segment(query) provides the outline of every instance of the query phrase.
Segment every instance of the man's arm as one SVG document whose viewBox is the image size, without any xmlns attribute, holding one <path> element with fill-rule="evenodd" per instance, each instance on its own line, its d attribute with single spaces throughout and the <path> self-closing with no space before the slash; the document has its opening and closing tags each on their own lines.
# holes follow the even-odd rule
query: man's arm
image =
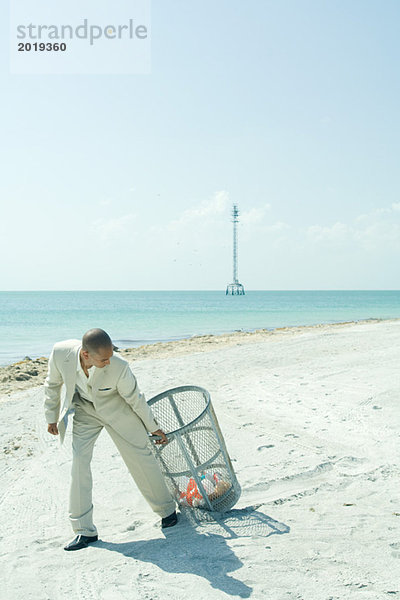
<svg viewBox="0 0 400 600">
<path fill-rule="evenodd" d="M 154 433 L 159 431 L 159 426 L 153 416 L 152 412 L 145 399 L 144 395 L 140 391 L 136 379 L 131 370 L 128 364 L 127 364 L 117 382 L 117 389 L 119 393 L 131 407 L 133 410 L 140 418 L 149 432 Z"/>
<path fill-rule="evenodd" d="M 49 425 L 48 431 L 54 434 L 58 433 L 56 424 L 58 420 L 60 408 L 60 403 L 61 389 L 63 382 L 62 376 L 57 367 L 55 360 L 54 347 L 50 356 L 48 364 L 48 373 L 44 384 L 45 396 L 45 416 L 46 420 Z"/>
</svg>

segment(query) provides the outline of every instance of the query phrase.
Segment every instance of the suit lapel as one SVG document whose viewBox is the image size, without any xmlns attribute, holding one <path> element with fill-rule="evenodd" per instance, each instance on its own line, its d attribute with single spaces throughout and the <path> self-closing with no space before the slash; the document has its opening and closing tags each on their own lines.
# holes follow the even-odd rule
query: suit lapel
<svg viewBox="0 0 400 600">
<path fill-rule="evenodd" d="M 96 367 L 95 366 L 95 371 L 91 380 L 92 381 L 89 381 L 88 385 L 92 387 L 92 392 L 93 394 L 96 390 L 96 387 L 98 383 L 99 379 L 101 379 L 102 374 L 101 372 L 102 370 Z"/>
<path fill-rule="evenodd" d="M 81 346 L 77 346 L 69 351 L 64 361 L 65 375 L 64 381 L 66 388 L 66 392 L 68 400 L 72 399 L 72 397 L 75 391 L 76 378 L 77 374 L 77 367 L 78 353 Z"/>
<path fill-rule="evenodd" d="M 89 385 L 91 385 L 92 389 L 92 394 L 94 400 L 97 394 L 98 387 L 102 387 L 102 382 L 106 376 L 108 367 L 107 365 L 106 367 L 100 368 L 95 367 L 95 372 L 91 381 Z"/>
</svg>

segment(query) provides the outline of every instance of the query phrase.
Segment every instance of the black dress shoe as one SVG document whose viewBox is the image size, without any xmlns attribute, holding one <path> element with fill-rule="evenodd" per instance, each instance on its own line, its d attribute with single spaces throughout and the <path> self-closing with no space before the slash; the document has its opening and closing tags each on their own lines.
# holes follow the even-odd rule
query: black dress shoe
<svg viewBox="0 0 400 600">
<path fill-rule="evenodd" d="M 177 516 L 176 511 L 175 510 L 173 513 L 166 517 L 162 518 L 162 522 L 161 527 L 164 528 L 171 527 L 177 524 L 178 519 Z"/>
<path fill-rule="evenodd" d="M 98 541 L 98 535 L 92 536 L 77 535 L 68 545 L 64 547 L 64 550 L 69 551 L 79 550 L 80 549 L 85 548 L 91 543 Z"/>
</svg>

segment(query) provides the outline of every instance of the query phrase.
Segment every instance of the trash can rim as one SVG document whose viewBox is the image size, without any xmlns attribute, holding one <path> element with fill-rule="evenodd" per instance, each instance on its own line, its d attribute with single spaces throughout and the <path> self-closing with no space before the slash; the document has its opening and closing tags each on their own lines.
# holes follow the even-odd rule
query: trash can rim
<svg viewBox="0 0 400 600">
<path fill-rule="evenodd" d="M 150 407 L 155 403 L 162 398 L 167 396 L 172 393 L 178 392 L 191 391 L 198 391 L 202 393 L 206 401 L 205 407 L 198 416 L 189 423 L 174 430 L 170 432 L 166 433 L 167 437 L 172 436 L 178 432 L 182 432 L 199 421 L 202 418 L 209 408 L 211 401 L 210 394 L 206 389 L 199 386 L 188 385 L 184 386 L 180 386 L 173 388 L 167 390 L 163 392 L 148 400 L 147 403 Z"/>
</svg>

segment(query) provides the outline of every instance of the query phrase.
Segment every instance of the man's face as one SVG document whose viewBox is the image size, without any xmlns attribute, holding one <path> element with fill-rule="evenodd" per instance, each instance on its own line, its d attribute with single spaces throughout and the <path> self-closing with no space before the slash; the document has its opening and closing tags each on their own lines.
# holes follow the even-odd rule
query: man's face
<svg viewBox="0 0 400 600">
<path fill-rule="evenodd" d="M 110 359 L 113 354 L 113 347 L 105 347 L 100 349 L 95 353 L 83 351 L 84 359 L 89 362 L 91 366 L 95 366 L 98 368 L 102 368 L 110 364 Z"/>
</svg>

